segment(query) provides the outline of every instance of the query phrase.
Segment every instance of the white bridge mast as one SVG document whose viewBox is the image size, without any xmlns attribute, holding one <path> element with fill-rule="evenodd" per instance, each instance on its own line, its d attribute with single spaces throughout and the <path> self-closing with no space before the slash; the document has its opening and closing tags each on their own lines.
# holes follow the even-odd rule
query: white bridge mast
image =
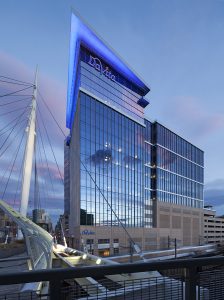
<svg viewBox="0 0 224 300">
<path fill-rule="evenodd" d="M 20 213 L 24 216 L 28 215 L 27 214 L 28 203 L 29 197 L 30 187 L 32 171 L 32 167 L 34 148 L 35 141 L 36 127 L 36 108 L 37 86 L 37 67 L 36 69 L 35 79 L 34 83 L 32 101 L 32 105 L 31 112 L 29 118 L 29 123 L 27 128 L 26 129 L 27 135 L 26 146 L 24 156 L 23 170 L 22 185 L 21 200 Z"/>
</svg>

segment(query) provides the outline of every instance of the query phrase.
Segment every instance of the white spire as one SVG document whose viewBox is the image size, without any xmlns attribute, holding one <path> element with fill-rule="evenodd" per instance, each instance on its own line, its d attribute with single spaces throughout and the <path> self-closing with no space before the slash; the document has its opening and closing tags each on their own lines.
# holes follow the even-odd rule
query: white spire
<svg viewBox="0 0 224 300">
<path fill-rule="evenodd" d="M 30 186 L 32 171 L 32 166 L 34 149 L 36 129 L 36 108 L 37 86 L 37 79 L 38 67 L 36 67 L 36 71 L 34 85 L 33 90 L 32 105 L 31 112 L 30 114 L 28 127 L 26 128 L 27 134 L 26 149 L 25 147 L 24 160 L 23 170 L 22 185 L 21 200 L 20 213 L 24 216 L 28 215 L 27 214 L 28 202 L 29 198 Z"/>
</svg>

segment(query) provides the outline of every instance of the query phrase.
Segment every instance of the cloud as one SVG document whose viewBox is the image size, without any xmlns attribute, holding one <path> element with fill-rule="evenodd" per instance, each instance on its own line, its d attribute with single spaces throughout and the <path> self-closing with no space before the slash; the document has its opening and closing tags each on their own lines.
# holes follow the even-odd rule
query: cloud
<svg viewBox="0 0 224 300">
<path fill-rule="evenodd" d="M 187 96 L 180 96 L 172 99 L 168 103 L 163 106 L 163 113 L 166 119 L 168 124 L 173 124 L 172 126 L 180 130 L 189 136 L 194 140 L 198 139 L 202 139 L 214 134 L 219 131 L 223 131 L 224 127 L 224 115 L 220 112 L 215 111 L 211 108 L 204 105 L 201 99 L 195 97 Z"/>
<path fill-rule="evenodd" d="M 205 191 L 214 189 L 219 190 L 224 190 L 224 179 L 219 179 L 221 178 L 217 179 L 216 179 L 207 183 L 206 183 L 205 187 Z"/>
<path fill-rule="evenodd" d="M 12 78 L 12 77 L 19 80 L 31 83 L 33 82 L 32 77 L 33 79 L 33 73 L 29 67 L 14 57 L 9 55 L 4 52 L 1 52 L 0 50 L 0 67 L 1 73 L 0 75 Z M 13 77 L 12 75 L 13 73 Z"/>
<path fill-rule="evenodd" d="M 211 204 L 209 205 L 219 206 L 223 204 L 224 202 L 224 189 L 222 190 L 217 190 L 213 189 L 215 190 L 209 190 L 205 191 L 204 200 L 205 198 L 205 204 Z"/>
<path fill-rule="evenodd" d="M 42 176 L 48 172 L 49 169 L 49 172 L 53 179 L 60 180 L 64 178 L 64 170 L 62 166 L 58 168 L 56 164 L 51 162 L 47 165 L 49 166 L 45 165 L 39 165 L 38 168 L 39 174 Z"/>
<path fill-rule="evenodd" d="M 45 74 L 39 70 L 37 83 L 39 92 L 40 92 L 55 118 L 61 127 L 64 132 L 67 132 L 65 127 L 66 105 L 66 86 L 55 80 L 49 77 Z M 0 65 L 1 75 L 20 80 L 33 84 L 34 80 L 34 70 L 13 57 L 5 53 L 0 52 Z M 59 137 L 61 133 L 50 114 L 41 97 L 39 93 L 37 96 L 37 102 L 39 106 L 41 114 L 43 118 L 48 125 L 48 129 L 53 139 Z M 7 85 L 3 87 L 14 88 L 11 86 L 7 86 Z M 54 124 L 52 127 L 52 123 Z"/>
<path fill-rule="evenodd" d="M 207 183 L 205 186 L 204 195 L 205 205 L 212 205 L 217 212 L 218 215 L 223 214 L 224 214 L 224 179 L 217 179 Z"/>
</svg>

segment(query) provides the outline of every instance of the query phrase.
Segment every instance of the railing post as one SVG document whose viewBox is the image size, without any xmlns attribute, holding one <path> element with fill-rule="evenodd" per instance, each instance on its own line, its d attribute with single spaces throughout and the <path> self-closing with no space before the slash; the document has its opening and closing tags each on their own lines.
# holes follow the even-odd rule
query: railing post
<svg viewBox="0 0 224 300">
<path fill-rule="evenodd" d="M 175 260 L 177 257 L 177 239 L 175 237 L 174 241 L 175 251 Z"/>
<path fill-rule="evenodd" d="M 187 269 L 186 268 L 186 273 L 185 290 L 185 300 L 196 300 L 196 295 L 197 277 L 197 268 L 193 266 Z"/>
<path fill-rule="evenodd" d="M 51 279 L 53 280 L 50 280 L 49 285 L 50 296 L 50 300 L 59 300 L 61 299 L 60 295 L 61 297 L 61 284 L 60 280 L 55 279 Z"/>
</svg>

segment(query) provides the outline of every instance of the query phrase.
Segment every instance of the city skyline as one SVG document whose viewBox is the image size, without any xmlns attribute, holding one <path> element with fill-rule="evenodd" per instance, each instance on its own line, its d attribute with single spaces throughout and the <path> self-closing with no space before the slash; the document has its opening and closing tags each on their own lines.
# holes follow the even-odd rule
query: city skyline
<svg viewBox="0 0 224 300">
<path fill-rule="evenodd" d="M 58 121 L 65 131 L 65 118 L 70 21 L 70 6 L 72 5 L 93 28 L 127 61 L 132 65 L 137 72 L 151 86 L 151 91 L 148 95 L 150 104 L 146 111 L 146 116 L 152 120 L 156 118 L 163 124 L 172 129 L 205 151 L 205 201 L 210 199 L 220 213 L 224 213 L 221 202 L 224 195 L 222 167 L 222 150 L 221 143 L 223 135 L 224 119 L 222 113 L 224 109 L 222 102 L 222 93 L 223 89 L 221 80 L 223 61 L 221 61 L 224 44 L 220 39 L 224 30 L 221 9 L 224 5 L 224 1 L 200 1 L 196 3 L 184 1 L 179 4 L 177 0 L 167 4 L 163 1 L 153 1 L 149 3 L 142 1 L 140 7 L 143 19 L 135 18 L 136 2 L 123 1 L 118 12 L 114 3 L 96 2 L 94 8 L 90 9 L 90 5 L 87 1 L 83 2 L 66 1 L 62 4 L 50 2 L 37 4 L 21 1 L 19 5 L 12 6 L 12 2 L 2 4 L 2 8 L 0 13 L 2 25 L 0 31 L 3 43 L 0 52 L 1 75 L 9 76 L 32 82 L 35 65 L 39 63 L 40 73 L 40 89 L 44 94 Z M 60 159 L 60 166 L 63 167 L 63 140 L 56 132 L 54 139 Z M 217 154 L 214 157 L 214 148 Z M 142 53 L 141 57 L 136 53 Z M 54 102 L 58 103 L 56 108 Z M 54 10 L 50 4 L 54 5 Z"/>
</svg>

